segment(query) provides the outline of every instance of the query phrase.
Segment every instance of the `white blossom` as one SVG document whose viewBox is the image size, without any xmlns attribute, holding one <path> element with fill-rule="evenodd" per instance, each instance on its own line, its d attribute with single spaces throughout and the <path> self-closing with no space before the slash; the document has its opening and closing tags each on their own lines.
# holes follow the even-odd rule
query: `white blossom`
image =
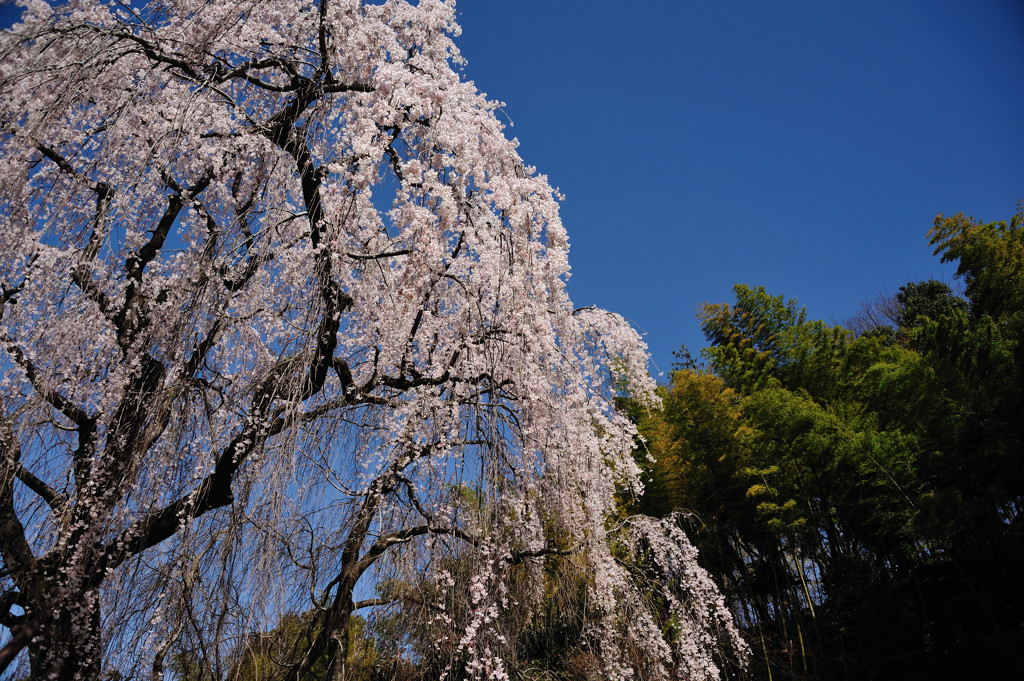
<svg viewBox="0 0 1024 681">
<path fill-rule="evenodd" d="M 28 0 L 22 22 L 0 35 L 0 364 L 4 589 L 18 598 L 35 636 L 32 677 L 98 678 L 105 669 L 162 669 L 170 650 L 203 649 L 209 674 L 226 674 L 231 650 L 287 612 L 320 612 L 323 632 L 294 663 L 328 653 L 337 677 L 356 590 L 379 589 L 381 611 L 418 604 L 471 678 L 508 679 L 510 641 L 501 624 L 538 605 L 550 526 L 573 538 L 569 551 L 593 571 L 592 597 L 604 614 L 597 637 L 609 679 L 633 675 L 612 647 L 624 642 L 618 612 L 638 612 L 636 639 L 658 670 L 684 667 L 693 679 L 714 675 L 712 625 L 739 639 L 682 534 L 654 521 L 632 520 L 628 532 L 646 532 L 663 568 L 681 579 L 691 599 L 669 601 L 691 627 L 673 642 L 660 637 L 633 582 L 613 560 L 607 526 L 621 489 L 641 491 L 632 424 L 614 408 L 622 389 L 646 406 L 657 404 L 642 340 L 620 316 L 594 309 L 575 310 L 566 293 L 569 244 L 548 179 L 523 163 L 485 96 L 461 76 L 452 1 L 158 0 L 142 5 L 75 0 L 59 6 Z M 511 589 L 521 574 L 531 575 L 530 589 Z"/>
</svg>

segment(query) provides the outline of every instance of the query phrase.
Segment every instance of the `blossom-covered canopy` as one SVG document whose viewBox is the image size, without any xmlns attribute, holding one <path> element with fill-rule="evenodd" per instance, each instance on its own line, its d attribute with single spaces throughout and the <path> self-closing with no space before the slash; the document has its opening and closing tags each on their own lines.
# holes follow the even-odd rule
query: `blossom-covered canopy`
<svg viewBox="0 0 1024 681">
<path fill-rule="evenodd" d="M 716 673 L 705 634 L 666 641 L 651 615 L 623 623 L 623 602 L 636 611 L 646 601 L 610 548 L 609 530 L 618 492 L 640 492 L 632 426 L 613 406 L 620 389 L 647 405 L 655 402 L 643 343 L 620 317 L 594 308 L 575 309 L 566 294 L 568 243 L 547 178 L 522 163 L 488 99 L 461 75 L 453 1 L 159 0 L 146 4 L 74 0 L 57 8 L 29 0 L 23 20 L 0 37 L 0 378 L 3 461 L 0 538 L 9 654 L 29 644 L 33 675 L 100 675 L 102 667 L 163 668 L 170 650 L 221 650 L 285 612 L 315 610 L 321 633 L 289 663 L 297 675 L 328 651 L 334 676 L 342 679 L 349 617 L 360 606 L 405 607 L 431 599 L 422 624 L 450 633 L 435 639 L 456 668 L 473 677 L 502 678 L 509 663 L 501 621 L 512 607 L 529 608 L 543 596 L 541 557 L 573 553 L 591 567 L 587 586 L 602 617 L 593 630 L 607 677 L 624 679 L 632 672 L 617 650 L 637 648 L 651 678 L 682 668 Z M 710 608 L 675 605 L 698 632 L 729 621 L 720 602 Z M 661 567 L 682 574 L 699 569 L 671 537 Z M 533 587 L 509 601 L 514 571 L 531 575 Z M 637 518 L 632 528 L 662 526 Z"/>
</svg>

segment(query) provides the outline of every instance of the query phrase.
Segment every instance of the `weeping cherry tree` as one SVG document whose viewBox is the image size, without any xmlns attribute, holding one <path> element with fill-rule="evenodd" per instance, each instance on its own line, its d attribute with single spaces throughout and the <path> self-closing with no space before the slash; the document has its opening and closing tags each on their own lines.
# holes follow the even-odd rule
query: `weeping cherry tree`
<svg viewBox="0 0 1024 681">
<path fill-rule="evenodd" d="M 508 678 L 516 663 L 510 627 L 543 600 L 544 561 L 559 557 L 585 565 L 585 588 L 594 613 L 587 637 L 605 678 L 716 678 L 719 640 L 744 651 L 729 615 L 675 524 L 641 517 L 615 523 L 616 495 L 640 492 L 631 425 L 613 406 L 623 385 L 642 404 L 656 404 L 642 340 L 618 316 L 595 308 L 574 308 L 566 293 L 568 243 L 547 178 L 523 163 L 494 113 L 497 107 L 461 76 L 453 1 L 153 0 L 149 3 L 25 0 L 22 21 L 0 35 L 0 602 L 0 670 L 29 669 L 32 678 L 93 679 L 112 673 L 160 679 L 186 654 L 204 678 L 228 678 L 248 640 L 290 612 L 309 613 L 310 634 L 260 675 L 298 680 L 326 659 L 329 678 L 344 679 L 353 613 L 400 612 L 444 652 L 448 678 Z"/>
</svg>

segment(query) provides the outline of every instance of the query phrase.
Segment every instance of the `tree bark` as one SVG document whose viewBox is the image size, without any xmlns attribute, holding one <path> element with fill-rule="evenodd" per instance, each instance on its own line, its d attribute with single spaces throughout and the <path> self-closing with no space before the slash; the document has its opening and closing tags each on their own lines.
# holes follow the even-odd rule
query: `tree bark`
<svg viewBox="0 0 1024 681">
<path fill-rule="evenodd" d="M 61 681 L 99 679 L 101 671 L 102 649 L 99 597 L 96 591 L 84 591 L 73 597 L 62 598 L 59 606 L 40 618 L 40 624 L 34 641 L 29 644 L 31 678 Z"/>
</svg>

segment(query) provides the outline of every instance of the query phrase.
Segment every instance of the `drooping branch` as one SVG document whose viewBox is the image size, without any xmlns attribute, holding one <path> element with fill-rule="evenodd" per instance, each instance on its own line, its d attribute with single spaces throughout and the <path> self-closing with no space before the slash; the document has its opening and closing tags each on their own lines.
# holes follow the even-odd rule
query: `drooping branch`
<svg viewBox="0 0 1024 681">
<path fill-rule="evenodd" d="M 32 491 L 44 500 L 51 509 L 57 514 L 63 513 L 67 509 L 68 500 L 66 496 L 58 492 L 30 471 L 19 461 L 10 462 L 16 478 Z"/>
<path fill-rule="evenodd" d="M 71 278 L 81 291 L 97 304 L 101 311 L 106 315 L 110 302 L 91 277 L 89 265 L 96 257 L 106 236 L 106 224 L 108 211 L 114 195 L 114 189 L 106 182 L 92 180 L 85 174 L 77 170 L 70 161 L 53 148 L 41 142 L 35 146 L 41 154 L 52 162 L 64 173 L 96 193 L 96 205 L 92 226 L 87 243 L 80 256 L 78 264 L 71 273 Z"/>
<path fill-rule="evenodd" d="M 566 556 L 578 553 L 579 549 L 560 549 L 553 547 L 547 547 L 533 550 L 521 550 L 513 552 L 506 560 L 509 565 L 517 565 L 530 558 L 539 558 L 549 556 Z"/>
<path fill-rule="evenodd" d="M 99 550 L 98 566 L 106 570 L 115 569 L 128 559 L 170 538 L 185 524 L 213 510 L 227 506 L 234 501 L 232 486 L 235 475 L 251 453 L 264 444 L 268 429 L 266 422 L 261 419 L 250 419 L 250 424 L 245 428 L 221 451 L 213 471 L 202 480 L 195 490 L 180 497 L 159 510 L 149 513 L 120 534 L 117 539 L 102 546 Z"/>
<path fill-rule="evenodd" d="M 140 366 L 130 379 L 122 397 L 115 407 L 107 428 L 106 448 L 99 462 L 84 462 L 90 472 L 77 478 L 81 489 L 88 482 L 94 482 L 102 490 L 95 500 L 105 499 L 106 507 L 112 507 L 121 496 L 122 487 L 142 460 L 141 454 L 145 451 L 143 434 L 149 425 L 153 410 L 153 397 L 161 387 L 167 372 L 165 365 L 147 352 L 140 359 Z M 89 513 L 88 504 L 77 504 L 76 511 L 83 514 Z"/>
<path fill-rule="evenodd" d="M 535 548 L 540 528 L 480 530 L 440 510 L 451 482 L 474 478 L 476 469 L 508 472 L 507 487 L 482 477 L 482 504 L 501 506 L 510 490 L 538 489 L 534 450 L 547 453 L 547 434 L 575 436 L 584 455 L 625 438 L 593 408 L 571 403 L 579 388 L 564 356 L 578 352 L 568 309 L 544 310 L 562 300 L 563 258 L 547 258 L 559 220 L 549 186 L 526 172 L 485 101 L 450 68 L 458 53 L 450 38 L 456 17 L 450 3 L 393 2 L 352 10 L 319 0 L 278 21 L 272 13 L 220 6 L 207 27 L 186 4 L 156 14 L 85 0 L 55 11 L 50 24 L 37 17 L 40 41 L 15 44 L 0 59 L 25 96 L 0 100 L 3 120 L 28 120 L 52 153 L 13 140 L 0 168 L 5 194 L 34 197 L 17 209 L 28 218 L 2 236 L 16 248 L 7 270 L 23 269 L 34 247 L 64 272 L 34 269 L 20 292 L 5 278 L 2 303 L 16 320 L 8 333 L 39 373 L 7 396 L 26 457 L 3 471 L 13 495 L 22 535 L 52 550 L 37 561 L 48 591 L 23 593 L 23 610 L 44 620 L 31 662 L 37 675 L 98 677 L 107 663 L 164 674 L 170 643 L 103 659 L 89 651 L 112 650 L 125 639 L 104 641 L 99 609 L 124 603 L 115 588 L 166 581 L 146 551 L 172 556 L 231 507 L 268 528 L 265 545 L 309 534 L 309 550 L 288 547 L 289 569 L 308 570 L 308 582 L 286 584 L 282 602 L 312 592 L 317 619 L 288 656 L 296 679 L 329 654 L 334 676 L 344 665 L 350 616 L 357 608 L 387 605 L 389 595 L 355 601 L 353 588 L 373 569 L 405 559 L 420 544 L 472 555 L 494 547 L 504 561 L 531 561 L 562 550 Z M 185 585 L 177 602 L 168 590 L 168 611 L 193 625 L 188 636 L 225 653 L 235 645 L 221 634 L 243 624 L 228 603 L 210 605 L 217 629 L 194 606 L 200 590 Z M 224 561 L 202 560 L 226 591 L 237 589 L 235 562 L 254 535 L 233 525 L 215 530 Z M 324 445 L 293 477 L 279 475 L 291 451 L 340 422 L 360 444 Z M 102 612 L 133 635 L 158 600 L 140 593 L 139 610 Z M 54 82 L 53 54 L 76 66 L 75 89 L 64 94 Z M 334 463 L 349 456 L 377 474 L 368 482 L 348 480 Z M 345 497 L 337 535 L 321 536 L 320 516 Z M 260 593 L 237 591 L 239 607 L 260 609 Z M 262 510 L 262 491 L 279 500 L 300 489 L 292 502 Z M 394 213 L 375 200 L 394 190 Z M 75 609 L 98 593 L 98 599 L 84 618 Z M 586 437 L 593 418 L 607 442 Z M 57 478 L 72 458 L 74 480 Z M 213 467 L 190 475 L 193 459 Z M 396 600 L 418 611 L 413 593 Z M 404 481 L 421 496 L 402 499 Z"/>
<path fill-rule="evenodd" d="M 5 566 L 9 569 L 16 586 L 23 590 L 29 585 L 25 582 L 36 566 L 36 558 L 26 538 L 25 529 L 18 516 L 14 501 L 13 481 L 16 476 L 13 464 L 20 458 L 20 454 L 13 450 L 18 446 L 13 434 L 4 423 L 0 430 L 0 448 L 2 448 L 2 459 L 0 459 L 0 552 Z"/>
<path fill-rule="evenodd" d="M 319 633 L 303 657 L 290 668 L 283 678 L 298 679 L 303 677 L 317 660 L 327 651 L 333 639 L 341 649 L 333 652 L 343 654 L 349 622 L 349 617 L 353 610 L 352 592 L 359 579 L 372 562 L 363 564 L 360 554 L 377 511 L 385 497 L 392 492 L 400 480 L 402 472 L 417 459 L 427 455 L 433 450 L 431 445 L 406 448 L 394 460 L 387 469 L 372 481 L 356 514 L 350 524 L 351 528 L 343 544 L 340 560 L 340 570 L 331 583 L 335 588 L 335 597 L 323 614 L 323 622 Z M 330 665 L 334 666 L 338 660 L 332 659 Z"/>
<path fill-rule="evenodd" d="M 0 335 L 0 342 L 4 343 L 7 351 L 24 372 L 27 379 L 39 396 L 72 422 L 81 427 L 85 427 L 95 422 L 95 417 L 91 416 L 88 412 L 65 397 L 58 391 L 46 385 L 33 362 L 25 354 L 17 343 L 9 335 Z"/>
<path fill-rule="evenodd" d="M 101 550 L 99 563 L 109 569 L 114 569 L 130 557 L 138 554 L 173 536 L 184 524 L 211 511 L 231 504 L 234 499 L 232 488 L 236 474 L 251 454 L 265 444 L 269 438 L 281 434 L 291 423 L 300 422 L 301 418 L 289 418 L 285 414 L 271 415 L 271 406 L 276 396 L 286 396 L 290 373 L 295 366 L 294 360 L 285 360 L 262 382 L 253 399 L 253 410 L 244 427 L 220 453 L 212 473 L 208 474 L 193 491 L 182 496 L 161 509 L 148 514 L 122 533 L 116 540 L 105 545 Z M 197 367 L 204 350 L 199 346 L 192 357 Z M 207 337 L 208 344 L 212 345 L 216 334 L 212 331 Z"/>
</svg>

